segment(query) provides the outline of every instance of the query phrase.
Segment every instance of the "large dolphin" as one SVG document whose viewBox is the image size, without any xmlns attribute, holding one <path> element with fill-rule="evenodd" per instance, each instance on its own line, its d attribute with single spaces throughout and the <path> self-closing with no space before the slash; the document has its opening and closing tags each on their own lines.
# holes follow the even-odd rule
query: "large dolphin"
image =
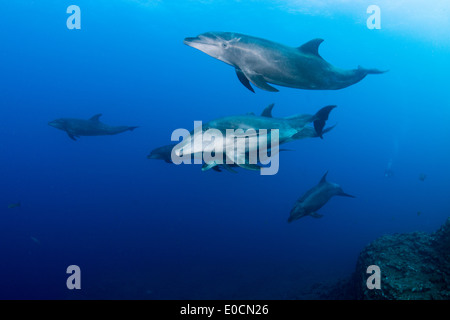
<svg viewBox="0 0 450 320">
<path fill-rule="evenodd" d="M 158 147 L 152 150 L 147 157 L 149 159 L 156 159 L 165 161 L 167 163 L 173 163 L 172 156 L 172 149 L 178 144 L 171 144 Z M 214 171 L 221 172 L 221 167 L 231 172 L 236 173 L 236 171 L 232 170 L 231 167 L 237 167 L 237 165 L 233 164 L 223 166 L 219 165 L 212 166 L 204 165 L 202 170 L 205 171 L 212 168 Z M 271 104 L 265 108 L 261 114 L 261 116 L 266 117 L 272 117 L 272 110 L 275 104 Z M 278 151 L 290 151 L 287 149 L 281 149 Z M 255 115 L 252 113 L 248 113 L 248 115 Z"/>
<path fill-rule="evenodd" d="M 51 126 L 66 132 L 70 138 L 76 141 L 76 137 L 85 136 L 115 135 L 127 131 L 132 131 L 138 126 L 111 126 L 98 121 L 102 114 L 97 114 L 87 120 L 82 119 L 66 118 L 62 118 L 54 120 L 48 123 Z"/>
<path fill-rule="evenodd" d="M 350 197 L 354 198 L 355 197 L 344 192 L 340 186 L 334 183 L 331 183 L 326 180 L 327 172 L 322 178 L 318 184 L 306 192 L 302 197 L 298 199 L 291 211 L 288 220 L 289 223 L 294 221 L 305 216 L 309 215 L 315 218 L 320 218 L 323 216 L 316 212 L 321 208 L 334 196 L 343 196 Z"/>
<path fill-rule="evenodd" d="M 223 153 L 223 159 L 231 159 L 231 162 L 243 168 L 251 170 L 260 170 L 261 166 L 254 164 L 250 164 L 246 157 L 252 151 L 260 149 L 260 141 L 268 142 L 265 146 L 271 144 L 271 130 L 277 129 L 279 134 L 278 139 L 279 145 L 295 140 L 318 137 L 322 138 L 323 134 L 331 130 L 335 126 L 324 129 L 325 123 L 328 118 L 329 114 L 336 106 L 333 105 L 324 107 L 315 114 L 304 114 L 296 115 L 284 118 L 275 118 L 271 116 L 273 105 L 269 105 L 263 112 L 261 116 L 250 114 L 224 117 L 210 121 L 202 125 L 202 127 L 194 131 L 174 148 L 174 153 L 178 156 L 202 156 L 206 149 L 216 152 Z M 227 130 L 236 130 L 242 129 L 244 133 L 241 137 L 247 138 L 251 136 L 246 134 L 253 129 L 258 135 L 257 144 L 248 145 L 244 153 L 234 152 L 233 156 L 229 156 L 226 152 L 228 144 L 234 145 L 235 141 L 234 137 L 229 138 L 227 134 Z M 223 134 L 224 139 L 215 139 L 208 144 L 204 144 L 203 137 L 210 129 L 217 130 Z M 217 163 L 206 163 L 202 170 L 207 170 L 219 164 Z M 266 134 L 261 134 L 262 130 L 266 130 Z M 226 164 L 222 162 L 222 166 L 226 167 Z"/>
<path fill-rule="evenodd" d="M 318 52 L 319 46 L 324 39 L 314 39 L 298 47 L 291 47 L 273 42 L 268 40 L 238 33 L 226 32 L 208 32 L 195 37 L 184 38 L 184 43 L 234 67 L 241 83 L 252 92 L 255 92 L 250 83 L 263 90 L 275 92 L 280 91 L 267 83 L 294 88 L 316 90 L 335 90 L 344 88 L 359 82 L 368 74 L 377 74 L 385 72 L 375 69 L 366 69 L 361 67 L 351 70 L 346 70 L 335 67 L 323 59 Z"/>
</svg>

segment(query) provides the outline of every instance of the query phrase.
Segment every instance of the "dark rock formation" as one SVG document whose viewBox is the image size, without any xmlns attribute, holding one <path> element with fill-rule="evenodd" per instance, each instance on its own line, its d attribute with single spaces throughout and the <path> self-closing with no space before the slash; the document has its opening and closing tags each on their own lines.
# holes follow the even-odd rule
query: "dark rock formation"
<svg viewBox="0 0 450 320">
<path fill-rule="evenodd" d="M 309 289 L 308 295 L 302 295 L 301 299 L 352 300 L 433 300 L 450 300 L 450 217 L 439 230 L 431 234 L 420 232 L 401 234 L 386 235 L 379 238 L 364 248 L 358 258 L 355 272 L 349 277 L 330 284 L 317 284 Z M 381 289 L 367 289 L 367 279 L 372 275 L 367 273 L 367 268 L 371 265 L 377 265 L 381 272 Z"/>
<path fill-rule="evenodd" d="M 450 299 L 450 217 L 446 222 L 437 232 L 430 234 L 418 232 L 403 234 L 384 235 L 367 246 L 360 254 L 353 277 L 356 295 L 356 299 L 369 299 L 414 300 L 433 299 L 446 300 Z M 366 273 L 367 267 L 371 265 L 377 265 L 381 271 L 381 289 L 368 289 L 366 284 L 367 278 L 371 275 Z"/>
</svg>

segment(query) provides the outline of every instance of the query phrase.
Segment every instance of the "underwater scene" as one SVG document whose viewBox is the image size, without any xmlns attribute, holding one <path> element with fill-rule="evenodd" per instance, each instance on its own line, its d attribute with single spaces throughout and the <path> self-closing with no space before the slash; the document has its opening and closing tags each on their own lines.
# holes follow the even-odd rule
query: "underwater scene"
<svg viewBox="0 0 450 320">
<path fill-rule="evenodd" d="M 269 0 L 95 0 L 17 0 L 0 2 L 0 117 L 1 182 L 0 203 L 0 300 L 88 300 L 101 299 L 156 300 L 450 300 L 450 123 L 449 57 L 450 53 L 450 2 L 443 0 L 355 1 Z"/>
</svg>

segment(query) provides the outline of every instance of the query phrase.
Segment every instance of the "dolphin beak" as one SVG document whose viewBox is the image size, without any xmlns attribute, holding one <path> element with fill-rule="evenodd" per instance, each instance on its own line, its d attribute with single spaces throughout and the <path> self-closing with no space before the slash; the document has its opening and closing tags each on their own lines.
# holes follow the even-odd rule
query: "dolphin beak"
<svg viewBox="0 0 450 320">
<path fill-rule="evenodd" d="M 188 37 L 184 39 L 184 44 L 189 45 L 187 46 L 191 46 L 192 43 L 195 43 L 200 41 L 200 38 L 198 37 Z"/>
</svg>

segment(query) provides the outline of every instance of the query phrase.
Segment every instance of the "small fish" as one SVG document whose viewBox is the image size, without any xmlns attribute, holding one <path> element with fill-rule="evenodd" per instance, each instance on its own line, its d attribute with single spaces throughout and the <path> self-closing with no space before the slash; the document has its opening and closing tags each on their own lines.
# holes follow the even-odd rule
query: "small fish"
<svg viewBox="0 0 450 320">
<path fill-rule="evenodd" d="M 422 181 L 424 181 L 426 178 L 427 177 L 426 174 L 422 173 L 419 175 L 419 180 Z"/>
<path fill-rule="evenodd" d="M 421 211 L 418 211 L 417 214 L 419 217 L 421 215 Z"/>
<path fill-rule="evenodd" d="M 16 203 L 12 203 L 8 205 L 9 210 L 10 209 L 20 207 L 21 205 L 20 201 Z"/>
</svg>

